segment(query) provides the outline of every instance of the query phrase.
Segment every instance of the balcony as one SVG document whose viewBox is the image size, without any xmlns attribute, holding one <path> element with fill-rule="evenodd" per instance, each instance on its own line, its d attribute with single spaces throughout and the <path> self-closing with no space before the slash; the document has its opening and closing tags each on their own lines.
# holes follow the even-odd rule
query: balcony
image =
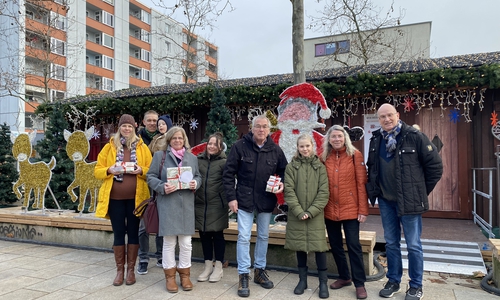
<svg viewBox="0 0 500 300">
<path fill-rule="evenodd" d="M 105 24 L 95 20 L 87 16 L 86 19 L 86 25 L 97 30 L 98 31 L 103 32 L 111 36 L 114 36 L 114 28 L 111 27 Z"/>
<path fill-rule="evenodd" d="M 97 44 L 94 42 L 90 40 L 87 40 L 86 43 L 86 49 L 97 53 L 105 55 L 110 57 L 114 57 L 114 50 L 109 48 L 102 45 Z"/>
<path fill-rule="evenodd" d="M 113 78 L 114 78 L 114 71 L 109 70 L 101 67 L 90 64 L 86 64 L 86 73 L 87 73 L 93 74 L 100 77 Z"/>
<path fill-rule="evenodd" d="M 143 88 L 150 87 L 151 85 L 151 83 L 147 81 L 142 80 L 131 76 L 129 78 L 129 85 L 131 85 Z"/>
</svg>

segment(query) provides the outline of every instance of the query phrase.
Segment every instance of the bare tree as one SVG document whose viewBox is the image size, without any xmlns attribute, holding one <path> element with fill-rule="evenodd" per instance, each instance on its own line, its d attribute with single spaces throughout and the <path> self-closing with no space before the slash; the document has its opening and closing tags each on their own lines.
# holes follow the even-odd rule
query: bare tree
<svg viewBox="0 0 500 300">
<path fill-rule="evenodd" d="M 314 65 L 316 69 L 337 66 L 344 66 L 374 63 L 384 61 L 393 61 L 407 60 L 411 37 L 407 33 L 400 25 L 404 14 L 404 10 L 400 10 L 396 17 L 394 9 L 394 0 L 391 4 L 390 8 L 385 12 L 374 4 L 372 0 L 317 0 L 318 3 L 324 2 L 324 8 L 317 12 L 319 16 L 309 16 L 312 23 L 307 27 L 313 30 L 336 36 L 332 38 L 329 50 L 331 55 L 326 55 Z M 414 49 L 413 53 L 418 52 Z"/>
<path fill-rule="evenodd" d="M 174 20 L 183 27 L 182 32 L 174 32 L 170 31 L 170 27 L 160 27 L 154 34 L 165 40 L 167 44 L 170 43 L 176 46 L 175 49 L 167 49 L 164 54 L 155 58 L 160 61 L 170 61 L 174 63 L 164 71 L 167 73 L 181 74 L 185 83 L 197 82 L 197 78 L 204 75 L 204 71 L 210 67 L 202 64 L 204 54 L 211 56 L 210 48 L 198 39 L 198 35 L 200 30 L 211 32 L 215 27 L 216 20 L 222 13 L 232 11 L 233 8 L 230 0 L 176 0 L 174 5 L 168 4 L 162 0 L 152 0 L 157 9 L 163 10 L 164 15 L 157 16 L 164 22 L 171 22 Z M 172 47 L 168 44 L 167 48 Z"/>
</svg>

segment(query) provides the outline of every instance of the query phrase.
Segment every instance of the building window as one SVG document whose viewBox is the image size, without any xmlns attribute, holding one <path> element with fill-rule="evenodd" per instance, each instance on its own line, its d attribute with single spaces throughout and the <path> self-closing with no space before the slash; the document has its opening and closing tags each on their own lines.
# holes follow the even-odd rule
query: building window
<svg viewBox="0 0 500 300">
<path fill-rule="evenodd" d="M 51 38 L 51 52 L 54 53 L 65 56 L 66 51 L 66 43 L 60 40 L 53 38 Z"/>
<path fill-rule="evenodd" d="M 102 0 L 105 2 L 111 5 L 114 5 L 114 0 Z"/>
<path fill-rule="evenodd" d="M 102 67 L 110 70 L 114 70 L 114 59 L 110 57 L 103 55 L 102 58 Z"/>
<path fill-rule="evenodd" d="M 111 91 L 110 92 L 114 90 L 114 81 L 111 79 L 103 77 L 102 80 L 102 90 L 109 91 Z"/>
<path fill-rule="evenodd" d="M 150 71 L 146 69 L 142 69 L 141 72 L 141 79 L 149 82 L 150 80 L 151 82 L 151 78 Z"/>
<path fill-rule="evenodd" d="M 340 41 L 327 43 L 317 44 L 315 46 L 315 55 L 316 57 L 321 56 L 323 56 L 335 54 L 346 53 L 350 51 L 350 41 L 346 40 L 342 41 Z"/>
<path fill-rule="evenodd" d="M 141 9 L 141 21 L 142 21 L 148 24 L 151 24 L 151 14 L 145 11 L 142 11 Z"/>
<path fill-rule="evenodd" d="M 102 11 L 102 23 L 107 25 L 111 27 L 114 27 L 114 15 L 111 14 L 105 11 Z"/>
<path fill-rule="evenodd" d="M 169 24 L 165 24 L 165 32 L 166 34 L 170 34 L 171 32 L 171 25 Z"/>
<path fill-rule="evenodd" d="M 166 46 L 166 51 L 169 52 L 171 51 L 171 43 L 167 41 L 165 41 L 165 46 L 166 44 L 165 48 Z"/>
<path fill-rule="evenodd" d="M 144 49 L 141 49 L 141 58 L 142 60 L 147 62 L 151 62 L 151 53 L 148 51 Z"/>
<path fill-rule="evenodd" d="M 64 100 L 65 96 L 65 92 L 61 91 L 53 90 L 51 90 L 51 100 L 54 101 L 60 100 Z"/>
<path fill-rule="evenodd" d="M 145 42 L 150 43 L 150 33 L 147 31 L 143 29 L 141 29 L 141 33 L 140 34 L 141 40 Z"/>
<path fill-rule="evenodd" d="M 51 11 L 50 14 L 50 25 L 55 28 L 61 30 L 65 31 L 66 29 L 66 17 L 63 16 Z"/>
<path fill-rule="evenodd" d="M 52 64 L 51 67 L 51 78 L 58 80 L 64 81 L 65 79 L 65 67 L 60 65 Z"/>
<path fill-rule="evenodd" d="M 104 33 L 102 35 L 102 45 L 103 45 L 110 48 L 114 48 L 114 38 L 111 36 Z"/>
<path fill-rule="evenodd" d="M 171 78 L 169 77 L 165 77 L 165 82 L 163 83 L 168 84 L 172 83 L 171 82 Z"/>
</svg>

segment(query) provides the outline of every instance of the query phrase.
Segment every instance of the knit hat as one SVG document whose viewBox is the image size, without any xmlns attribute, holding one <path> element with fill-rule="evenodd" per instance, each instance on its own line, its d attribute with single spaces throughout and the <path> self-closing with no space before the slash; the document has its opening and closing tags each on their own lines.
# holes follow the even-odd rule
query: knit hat
<svg viewBox="0 0 500 300">
<path fill-rule="evenodd" d="M 136 123 L 134 117 L 131 115 L 127 114 L 123 114 L 120 118 L 119 120 L 118 127 L 121 127 L 121 125 L 126 124 L 131 124 L 134 128 L 136 127 Z"/>
<path fill-rule="evenodd" d="M 160 116 L 158 119 L 157 125 L 158 127 L 158 123 L 161 119 L 162 120 L 166 123 L 167 127 L 167 130 L 171 129 L 173 126 L 173 124 L 171 118 L 168 114 L 167 114 Z"/>
</svg>

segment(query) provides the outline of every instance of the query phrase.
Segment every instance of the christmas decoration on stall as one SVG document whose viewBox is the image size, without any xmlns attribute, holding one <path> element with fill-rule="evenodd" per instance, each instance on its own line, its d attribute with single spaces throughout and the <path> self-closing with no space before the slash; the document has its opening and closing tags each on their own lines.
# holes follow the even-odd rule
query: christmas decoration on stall
<svg viewBox="0 0 500 300">
<path fill-rule="evenodd" d="M 70 196 L 72 201 L 75 202 L 79 199 L 79 203 L 77 210 L 81 213 L 84 211 L 87 194 L 90 194 L 90 202 L 88 210 L 90 212 L 94 212 L 96 206 L 99 188 L 102 186 L 102 181 L 94 177 L 94 169 L 97 162 L 87 163 L 85 160 L 89 153 L 90 147 L 89 140 L 92 138 L 95 131 L 93 126 L 85 131 L 76 130 L 72 133 L 64 129 L 64 137 L 67 142 L 66 151 L 68 156 L 74 163 L 74 180 L 67 188 L 67 192 Z M 74 193 L 75 188 L 79 188 L 79 197 Z"/>
<path fill-rule="evenodd" d="M 17 201 L 16 195 L 12 192 L 12 183 L 18 180 L 19 175 L 16 169 L 16 159 L 12 155 L 12 143 L 10 138 L 11 134 L 10 127 L 5 123 L 0 125 L 0 143 L 5 146 L 0 147 L 0 201 L 3 203 L 12 203 Z"/>
<path fill-rule="evenodd" d="M 277 109 L 278 111 L 277 126 L 279 130 L 270 135 L 276 143 L 282 148 L 289 163 L 296 151 L 296 144 L 297 138 L 300 134 L 307 133 L 313 137 L 315 150 L 319 156 L 322 151 L 321 147 L 324 135 L 314 130 L 317 128 L 324 128 L 326 124 L 318 122 L 318 107 L 320 108 L 319 112 L 319 116 L 324 119 L 330 118 L 331 112 L 321 91 L 313 85 L 309 83 L 301 83 L 290 87 L 284 90 L 279 96 L 281 100 Z"/>
<path fill-rule="evenodd" d="M 457 109 L 455 108 L 451 110 L 449 114 L 450 122 L 456 123 L 459 122 L 460 116 L 460 111 Z"/>
<path fill-rule="evenodd" d="M 498 116 L 496 112 L 497 111 L 493 111 L 491 114 L 492 117 L 490 118 L 491 122 L 491 126 L 495 126 L 497 124 L 498 120 Z"/>
<path fill-rule="evenodd" d="M 36 136 L 36 131 L 29 133 L 20 133 L 17 137 L 11 136 L 11 140 L 13 144 L 12 149 L 12 154 L 18 160 L 19 176 L 18 180 L 14 183 L 13 190 L 19 201 L 24 197 L 23 204 L 23 209 L 28 207 L 31 194 L 33 191 L 34 200 L 32 206 L 33 209 L 45 209 L 45 194 L 52 176 L 52 171 L 56 165 L 56 160 L 53 155 L 49 163 L 41 162 L 32 163 L 30 159 L 32 151 L 32 143 Z M 21 186 L 23 189 L 24 195 L 20 190 Z"/>
<path fill-rule="evenodd" d="M 490 118 L 491 122 L 491 127 L 492 125 L 491 131 L 493 135 L 496 139 L 500 140 L 500 122 L 498 119 L 498 114 L 494 110 L 491 114 L 492 117 Z"/>
<path fill-rule="evenodd" d="M 68 157 L 66 150 L 66 141 L 64 138 L 64 130 L 70 128 L 70 127 L 59 102 L 53 105 L 58 109 L 54 109 L 48 117 L 44 138 L 37 143 L 35 148 L 42 161 L 48 162 L 50 157 L 54 156 L 57 162 L 57 164 L 53 170 L 52 180 L 50 182 L 50 187 L 59 204 L 55 203 L 59 209 L 59 206 L 64 209 L 75 209 L 76 205 L 72 202 L 68 193 L 67 192 L 67 188 L 74 179 L 74 164 Z M 47 202 L 47 208 L 56 208 L 52 202 Z"/>
</svg>

